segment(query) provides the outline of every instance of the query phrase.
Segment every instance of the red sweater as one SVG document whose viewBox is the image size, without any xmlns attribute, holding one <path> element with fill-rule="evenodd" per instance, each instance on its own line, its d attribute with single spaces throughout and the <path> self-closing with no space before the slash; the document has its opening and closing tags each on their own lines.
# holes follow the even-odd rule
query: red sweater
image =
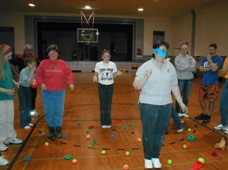
<svg viewBox="0 0 228 170">
<path fill-rule="evenodd" d="M 45 84 L 47 88 L 48 91 L 59 91 L 65 89 L 65 82 L 67 82 L 69 84 L 73 84 L 73 77 L 71 69 L 68 67 L 67 63 L 62 60 L 59 59 L 55 61 L 48 59 L 46 59 L 41 62 L 37 70 L 36 69 L 35 79 L 38 81 L 39 85 Z"/>
</svg>

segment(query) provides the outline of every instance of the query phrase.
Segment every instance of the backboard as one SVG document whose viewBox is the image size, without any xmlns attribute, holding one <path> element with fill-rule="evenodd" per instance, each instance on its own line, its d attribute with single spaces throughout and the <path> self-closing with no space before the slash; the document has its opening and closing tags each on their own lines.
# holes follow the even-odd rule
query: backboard
<svg viewBox="0 0 228 170">
<path fill-rule="evenodd" d="M 99 34 L 98 29 L 94 28 L 77 28 L 77 42 L 80 43 L 88 43 L 86 44 L 93 43 L 98 43 L 98 36 Z"/>
</svg>

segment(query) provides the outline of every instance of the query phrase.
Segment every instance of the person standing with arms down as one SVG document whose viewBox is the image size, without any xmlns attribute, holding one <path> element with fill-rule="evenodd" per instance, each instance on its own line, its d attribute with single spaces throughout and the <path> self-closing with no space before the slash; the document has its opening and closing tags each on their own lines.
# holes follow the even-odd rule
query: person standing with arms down
<svg viewBox="0 0 228 170">
<path fill-rule="evenodd" d="M 200 115 L 195 117 L 196 120 L 201 120 L 204 122 L 202 123 L 207 123 L 211 121 L 211 117 L 213 110 L 216 99 L 217 101 L 218 93 L 218 70 L 222 68 L 223 60 L 221 57 L 216 54 L 217 46 L 215 43 L 213 43 L 209 45 L 209 54 L 203 58 L 199 69 L 202 73 L 203 71 L 203 76 L 200 87 L 199 94 L 199 99 L 202 112 Z M 208 115 L 206 112 L 206 100 L 209 101 L 209 110 Z"/>
<path fill-rule="evenodd" d="M 169 47 L 168 43 L 164 42 L 158 44 L 154 43 L 152 54 L 152 59 L 141 65 L 137 71 L 135 79 L 133 83 L 134 88 L 141 91 L 138 104 L 141 115 L 141 119 L 143 128 L 143 138 L 144 158 L 145 168 L 161 168 L 162 166 L 159 159 L 160 154 L 160 150 L 162 146 L 165 134 L 168 128 L 169 123 L 172 110 L 172 97 L 171 92 L 175 97 L 179 104 L 182 110 L 187 113 L 187 108 L 183 102 L 181 97 L 180 92 L 178 85 L 176 73 L 174 66 L 169 62 L 169 59 L 165 59 Z"/>
<path fill-rule="evenodd" d="M 195 66 L 196 62 L 192 56 L 188 55 L 188 46 L 185 44 L 183 44 L 180 49 L 181 53 L 177 56 L 176 55 L 175 61 L 176 73 L 177 71 L 178 84 L 183 100 L 184 103 L 187 107 L 188 103 L 188 98 L 191 90 L 192 82 L 194 77 L 193 72 L 195 72 Z M 179 117 L 189 117 L 188 114 L 180 112 L 180 108 L 178 102 L 176 102 L 176 110 L 179 114 Z"/>
<path fill-rule="evenodd" d="M 222 89 L 220 100 L 219 107 L 220 107 L 219 109 L 221 117 L 221 124 L 214 127 L 214 129 L 219 130 L 224 130 L 224 133 L 227 134 L 228 134 L 228 57 L 226 57 L 225 62 L 224 62 L 222 70 L 221 69 L 222 74 L 225 74 L 225 82 Z"/>
<path fill-rule="evenodd" d="M 70 89 L 74 91 L 73 77 L 71 69 L 68 66 L 66 62 L 60 59 L 58 59 L 59 55 L 59 50 L 57 45 L 53 44 L 49 46 L 47 50 L 49 59 L 46 59 L 42 61 L 37 69 L 35 76 L 35 78 L 41 87 L 42 90 L 41 93 L 43 104 L 44 106 L 45 118 L 48 124 L 49 133 L 47 137 L 51 138 L 55 136 L 58 138 L 62 138 L 62 119 L 64 111 L 65 93 L 65 83 L 69 84 Z"/>
<path fill-rule="evenodd" d="M 110 61 L 111 55 L 109 50 L 104 50 L 103 49 L 101 59 L 102 57 L 103 61 L 96 63 L 95 69 L 95 73 L 93 77 L 93 82 L 98 82 L 98 88 L 100 103 L 100 111 L 101 127 L 104 128 L 111 128 L 111 109 L 112 103 L 113 89 L 114 79 L 117 75 L 121 75 L 122 73 L 121 71 L 117 71 L 117 68 L 115 63 Z"/>
</svg>

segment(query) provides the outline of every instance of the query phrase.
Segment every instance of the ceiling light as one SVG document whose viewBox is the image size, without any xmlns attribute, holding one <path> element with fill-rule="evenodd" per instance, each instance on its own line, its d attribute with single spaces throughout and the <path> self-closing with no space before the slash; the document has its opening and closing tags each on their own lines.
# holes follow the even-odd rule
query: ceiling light
<svg viewBox="0 0 228 170">
<path fill-rule="evenodd" d="M 144 11 L 144 9 L 142 8 L 138 8 L 139 13 L 140 12 Z"/>
<path fill-rule="evenodd" d="M 87 5 L 83 8 L 87 10 L 93 9 L 90 7 L 92 6 Z"/>
<path fill-rule="evenodd" d="M 31 7 L 35 7 L 36 5 L 32 3 L 29 3 L 28 6 Z"/>
</svg>

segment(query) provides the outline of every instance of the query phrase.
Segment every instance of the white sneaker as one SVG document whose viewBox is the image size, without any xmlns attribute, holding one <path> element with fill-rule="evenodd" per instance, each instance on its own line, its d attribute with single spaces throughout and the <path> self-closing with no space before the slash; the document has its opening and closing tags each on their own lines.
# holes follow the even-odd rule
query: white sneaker
<svg viewBox="0 0 228 170">
<path fill-rule="evenodd" d="M 228 129 L 223 132 L 227 135 L 228 135 Z"/>
<path fill-rule="evenodd" d="M 23 141 L 21 139 L 15 138 L 13 139 L 7 139 L 5 140 L 5 144 L 21 144 Z"/>
<path fill-rule="evenodd" d="M 25 129 L 30 129 L 30 125 L 29 127 L 28 125 L 23 128 Z"/>
<path fill-rule="evenodd" d="M 102 125 L 101 127 L 103 128 L 107 128 L 106 125 Z"/>
<path fill-rule="evenodd" d="M 178 113 L 178 115 L 180 118 L 184 116 L 183 115 L 182 113 Z"/>
<path fill-rule="evenodd" d="M 0 166 L 4 166 L 8 165 L 8 161 L 6 159 L 5 160 L 3 156 L 0 156 Z"/>
<path fill-rule="evenodd" d="M 153 167 L 152 161 L 148 159 L 144 159 L 144 164 L 145 168 L 150 169 L 154 168 Z"/>
<path fill-rule="evenodd" d="M 5 151 L 9 148 L 6 146 L 2 143 L 0 143 L 0 151 Z"/>
<path fill-rule="evenodd" d="M 226 128 L 221 124 L 218 125 L 213 128 L 216 130 L 224 130 Z"/>
<path fill-rule="evenodd" d="M 106 128 L 111 128 L 111 125 L 106 125 Z"/>
<path fill-rule="evenodd" d="M 181 119 L 181 117 L 188 118 L 190 116 L 186 113 L 178 113 L 178 115 Z"/>
<path fill-rule="evenodd" d="M 33 123 L 29 123 L 29 126 L 32 127 L 33 125 Z"/>
<path fill-rule="evenodd" d="M 183 132 L 184 128 L 180 128 L 182 129 L 178 129 L 177 132 L 179 133 Z"/>
<path fill-rule="evenodd" d="M 152 161 L 154 168 L 161 168 L 162 166 L 160 162 L 159 158 L 152 158 Z"/>
</svg>

